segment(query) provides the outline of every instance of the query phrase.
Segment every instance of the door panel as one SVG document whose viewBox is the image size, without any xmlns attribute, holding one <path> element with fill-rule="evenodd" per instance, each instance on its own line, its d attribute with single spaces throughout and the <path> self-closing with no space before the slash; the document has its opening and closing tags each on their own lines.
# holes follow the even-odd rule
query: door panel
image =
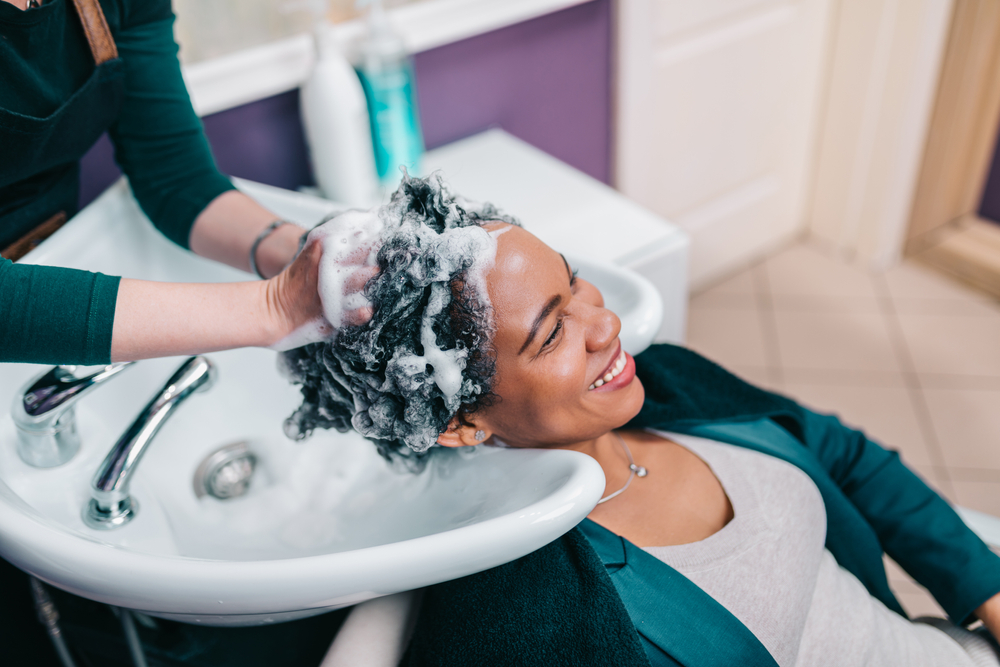
<svg viewBox="0 0 1000 667">
<path fill-rule="evenodd" d="M 830 0 L 801 0 L 794 2 L 624 0 L 619 4 L 620 54 L 617 185 L 625 193 L 664 217 L 671 218 L 693 234 L 691 277 L 695 287 L 721 276 L 803 229 L 804 205 L 823 66 Z M 663 37 L 674 22 L 679 26 L 670 37 Z"/>
</svg>

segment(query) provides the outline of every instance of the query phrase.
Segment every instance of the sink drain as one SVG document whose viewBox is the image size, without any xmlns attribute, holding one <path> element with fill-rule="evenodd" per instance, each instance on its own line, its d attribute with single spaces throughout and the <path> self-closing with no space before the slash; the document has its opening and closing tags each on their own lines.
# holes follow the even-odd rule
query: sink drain
<svg viewBox="0 0 1000 667">
<path fill-rule="evenodd" d="M 246 440 L 222 447 L 205 458 L 196 471 L 193 482 L 196 497 L 201 498 L 207 495 L 223 500 L 243 496 L 247 491 L 257 463 L 257 458 L 250 449 Z"/>
</svg>

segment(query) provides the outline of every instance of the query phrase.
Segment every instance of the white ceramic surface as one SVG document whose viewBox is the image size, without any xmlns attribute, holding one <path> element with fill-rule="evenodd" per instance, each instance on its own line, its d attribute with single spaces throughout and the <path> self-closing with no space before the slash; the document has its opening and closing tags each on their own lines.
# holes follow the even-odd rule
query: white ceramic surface
<svg viewBox="0 0 1000 667">
<path fill-rule="evenodd" d="M 0 373 L 0 555 L 55 586 L 90 598 L 166 618 L 216 625 L 252 625 L 292 619 L 473 573 L 527 554 L 569 530 L 589 513 L 604 490 L 603 472 L 593 459 L 573 452 L 488 450 L 442 452 L 421 475 L 391 472 L 369 443 L 354 434 L 320 433 L 298 445 L 284 438 L 280 425 L 299 403 L 298 391 L 278 375 L 273 351 L 247 349 L 208 355 L 218 365 L 219 381 L 209 392 L 192 397 L 164 427 L 141 462 L 131 488 L 140 508 L 135 521 L 115 531 L 92 531 L 80 520 L 92 475 L 110 446 L 182 359 L 178 358 L 143 361 L 82 400 L 76 408 L 83 447 L 72 461 L 55 469 L 32 469 L 18 459 L 9 407 L 17 388 L 42 369 L 28 364 L 6 364 Z M 248 279 L 247 274 L 201 259 L 172 245 L 151 227 L 121 181 L 28 257 L 28 261 L 156 280 L 219 281 Z M 636 353 L 649 343 L 659 326 L 661 307 L 655 289 L 629 271 L 577 262 L 582 275 L 605 287 L 608 306 L 618 309 L 628 331 L 639 331 L 625 347 Z M 191 479 L 202 458 L 219 447 L 240 440 L 248 440 L 262 462 L 249 494 L 229 501 L 195 497 Z M 308 226 L 336 207 L 328 202 L 260 185 L 240 184 L 278 213 Z"/>
</svg>

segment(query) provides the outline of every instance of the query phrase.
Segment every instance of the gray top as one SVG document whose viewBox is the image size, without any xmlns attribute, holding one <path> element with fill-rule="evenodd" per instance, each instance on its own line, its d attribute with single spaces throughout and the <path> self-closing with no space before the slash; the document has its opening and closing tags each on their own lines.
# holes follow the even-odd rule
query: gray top
<svg viewBox="0 0 1000 667">
<path fill-rule="evenodd" d="M 734 519 L 721 530 L 700 542 L 666 547 L 649 547 L 645 550 L 674 568 L 717 600 L 749 628 L 773 656 L 780 667 L 901 667 L 942 666 L 957 667 L 1000 666 L 993 651 L 977 651 L 975 660 L 962 646 L 986 644 L 980 636 L 952 626 L 949 631 L 925 623 L 911 622 L 893 612 L 871 596 L 857 578 L 839 566 L 825 546 L 826 514 L 820 493 L 810 478 L 795 466 L 774 457 L 743 448 L 691 436 L 658 433 L 690 450 L 705 462 L 720 481 L 733 506 Z"/>
</svg>

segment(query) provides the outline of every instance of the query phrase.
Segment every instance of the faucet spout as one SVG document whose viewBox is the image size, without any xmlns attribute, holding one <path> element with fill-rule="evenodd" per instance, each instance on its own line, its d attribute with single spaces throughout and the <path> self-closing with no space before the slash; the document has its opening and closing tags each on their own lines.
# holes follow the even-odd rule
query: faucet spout
<svg viewBox="0 0 1000 667">
<path fill-rule="evenodd" d="M 92 480 L 92 498 L 84 510 L 83 519 L 88 526 L 97 529 L 111 529 L 119 527 L 130 521 L 136 513 L 139 507 L 129 494 L 129 485 L 139 462 L 155 435 L 177 407 L 195 392 L 208 390 L 213 384 L 216 376 L 215 366 L 204 356 L 194 356 L 185 361 L 164 386 L 150 401 L 126 430 L 108 454 Z"/>
</svg>

